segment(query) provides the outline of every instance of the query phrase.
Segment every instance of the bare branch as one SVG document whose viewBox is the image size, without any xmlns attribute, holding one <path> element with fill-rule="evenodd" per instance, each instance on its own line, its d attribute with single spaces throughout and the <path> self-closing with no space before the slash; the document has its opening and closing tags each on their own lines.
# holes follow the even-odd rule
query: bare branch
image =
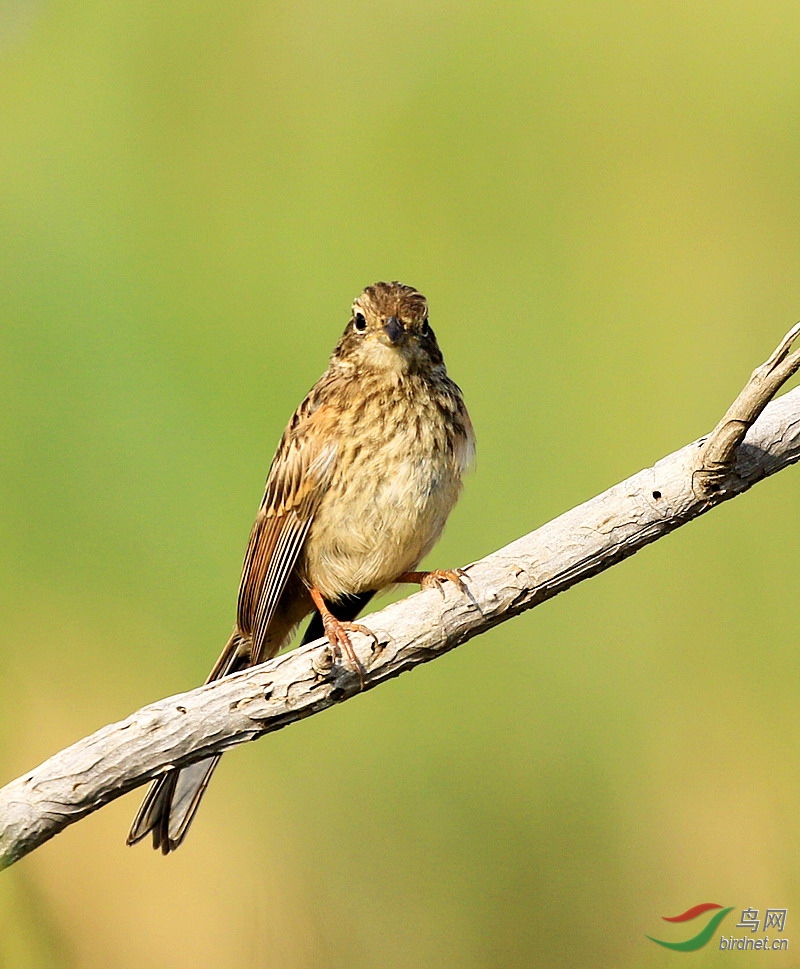
<svg viewBox="0 0 800 969">
<path fill-rule="evenodd" d="M 469 592 L 466 596 L 450 583 L 414 595 L 369 616 L 363 622 L 377 635 L 377 647 L 369 637 L 353 634 L 353 644 L 364 671 L 365 690 L 448 651 L 480 633 L 606 569 L 696 517 L 800 459 L 800 387 L 765 407 L 767 399 L 800 363 L 797 354 L 787 358 L 790 342 L 800 331 L 800 325 L 791 331 L 773 356 L 759 369 L 713 434 L 683 448 L 464 570 Z M 323 640 L 282 655 L 267 663 L 194 690 L 153 703 L 65 749 L 0 790 L 0 867 L 7 866 L 79 819 L 155 776 L 169 766 L 183 765 L 264 735 L 360 693 L 359 675 L 332 663 L 331 653 Z M 713 474 L 724 477 L 725 488 L 707 488 Z"/>
<path fill-rule="evenodd" d="M 786 335 L 767 360 L 754 370 L 748 382 L 708 438 L 699 455 L 698 466 L 694 474 L 694 484 L 699 496 L 706 497 L 717 493 L 725 487 L 725 481 L 733 474 L 735 454 L 748 429 L 756 420 L 780 388 L 800 367 L 800 349 L 790 356 L 789 352 L 800 331 L 798 322 Z"/>
</svg>

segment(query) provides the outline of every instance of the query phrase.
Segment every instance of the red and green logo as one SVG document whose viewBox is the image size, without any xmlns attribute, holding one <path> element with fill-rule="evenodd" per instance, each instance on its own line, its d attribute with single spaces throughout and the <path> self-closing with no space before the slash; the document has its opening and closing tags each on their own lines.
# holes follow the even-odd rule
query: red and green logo
<svg viewBox="0 0 800 969">
<path fill-rule="evenodd" d="M 712 910 L 719 910 L 709 920 L 703 929 L 693 937 L 681 942 L 674 942 L 664 941 L 647 935 L 648 938 L 660 945 L 673 950 L 688 952 L 697 950 L 703 946 L 709 941 L 724 918 L 732 911 L 733 907 L 725 908 L 715 903 L 703 903 L 691 907 L 680 915 L 673 917 L 661 917 L 666 921 L 674 923 L 682 923 L 691 921 Z"/>
</svg>

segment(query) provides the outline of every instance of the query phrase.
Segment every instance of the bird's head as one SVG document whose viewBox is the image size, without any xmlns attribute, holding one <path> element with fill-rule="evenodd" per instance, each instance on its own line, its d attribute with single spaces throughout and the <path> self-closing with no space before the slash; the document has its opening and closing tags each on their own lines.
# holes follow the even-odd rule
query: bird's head
<svg viewBox="0 0 800 969">
<path fill-rule="evenodd" d="M 396 282 L 379 282 L 366 288 L 354 301 L 350 320 L 333 356 L 371 371 L 387 371 L 402 374 L 431 371 L 443 367 L 443 359 L 428 319 L 428 308 L 426 298 L 412 287 Z"/>
</svg>

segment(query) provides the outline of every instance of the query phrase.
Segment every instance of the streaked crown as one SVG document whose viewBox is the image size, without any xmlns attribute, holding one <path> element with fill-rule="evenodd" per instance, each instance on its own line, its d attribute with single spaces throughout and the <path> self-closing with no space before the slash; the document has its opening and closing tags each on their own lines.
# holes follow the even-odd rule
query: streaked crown
<svg viewBox="0 0 800 969">
<path fill-rule="evenodd" d="M 368 319 L 383 322 L 388 318 L 395 317 L 407 325 L 421 325 L 428 317 L 428 306 L 426 298 L 415 288 L 396 281 L 391 282 L 379 282 L 365 288 L 353 305 L 353 316 L 360 312 Z"/>
</svg>

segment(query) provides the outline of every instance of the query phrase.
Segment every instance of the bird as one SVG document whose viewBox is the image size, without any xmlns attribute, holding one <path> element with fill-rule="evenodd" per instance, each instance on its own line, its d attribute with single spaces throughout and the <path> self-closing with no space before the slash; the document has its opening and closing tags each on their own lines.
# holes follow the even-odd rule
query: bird
<svg viewBox="0 0 800 969">
<path fill-rule="evenodd" d="M 460 570 L 416 571 L 439 537 L 462 488 L 462 476 L 474 464 L 475 436 L 460 388 L 449 376 L 430 322 L 427 299 L 413 287 L 394 281 L 368 285 L 353 302 L 349 321 L 330 358 L 328 367 L 291 417 L 272 460 L 261 504 L 252 528 L 243 564 L 234 630 L 205 683 L 211 682 L 272 658 L 289 643 L 298 624 L 312 614 L 303 643 L 327 636 L 335 658 L 345 654 L 363 682 L 363 671 L 353 651 L 348 634 L 355 630 L 372 635 L 369 629 L 352 621 L 376 593 L 400 582 L 418 582 L 424 589 L 451 580 L 464 589 Z M 127 836 L 129 846 L 152 834 L 153 847 L 167 855 L 182 843 L 221 755 L 217 753 L 184 767 L 170 769 L 153 780 Z"/>
</svg>

